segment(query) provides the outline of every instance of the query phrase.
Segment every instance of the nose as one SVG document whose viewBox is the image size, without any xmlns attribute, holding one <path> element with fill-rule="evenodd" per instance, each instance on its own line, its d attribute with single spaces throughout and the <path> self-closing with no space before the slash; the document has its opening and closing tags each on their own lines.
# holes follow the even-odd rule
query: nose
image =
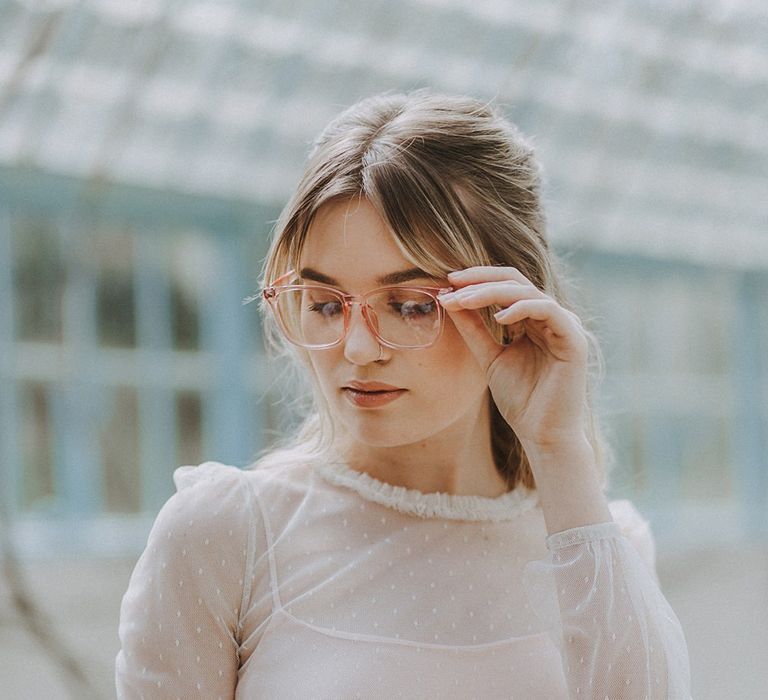
<svg viewBox="0 0 768 700">
<path fill-rule="evenodd" d="M 355 364 L 364 364 L 377 360 L 380 354 L 380 344 L 363 315 L 362 306 L 356 303 L 351 305 L 348 333 L 344 341 L 344 354 L 346 359 Z"/>
</svg>

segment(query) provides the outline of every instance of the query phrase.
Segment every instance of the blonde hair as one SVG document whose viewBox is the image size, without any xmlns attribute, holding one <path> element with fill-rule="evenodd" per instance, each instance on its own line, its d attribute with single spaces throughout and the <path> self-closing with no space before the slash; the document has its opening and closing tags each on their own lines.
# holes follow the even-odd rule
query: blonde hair
<svg viewBox="0 0 768 700">
<path fill-rule="evenodd" d="M 479 265 L 515 266 L 532 282 L 567 308 L 572 309 L 562 289 L 562 273 L 545 236 L 545 220 L 540 199 L 541 173 L 531 145 L 497 108 L 468 97 L 436 94 L 426 89 L 403 94 L 382 94 L 362 100 L 336 116 L 315 142 L 299 185 L 277 221 L 259 282 L 264 287 L 292 268 L 296 269 L 309 228 L 318 209 L 332 200 L 365 196 L 390 228 L 405 259 L 436 277 L 445 277 L 448 271 Z M 306 385 L 307 371 L 313 391 L 299 411 L 304 417 L 296 432 L 264 452 L 274 460 L 329 455 L 335 429 L 330 410 L 310 369 L 307 351 L 287 343 L 277 327 L 265 301 L 261 300 L 266 346 L 272 355 L 289 359 L 288 367 L 299 370 L 297 389 Z M 510 488 L 536 488 L 534 476 L 516 435 L 498 411 L 488 391 L 491 413 L 491 437 L 494 462 Z M 606 449 L 592 407 L 593 380 L 587 393 L 588 436 L 596 456 L 601 487 L 607 486 Z M 480 311 L 485 323 L 498 342 L 504 342 L 504 328 L 494 320 L 492 308 Z M 593 334 L 589 333 L 592 380 L 599 376 L 601 365 L 599 347 Z"/>
</svg>

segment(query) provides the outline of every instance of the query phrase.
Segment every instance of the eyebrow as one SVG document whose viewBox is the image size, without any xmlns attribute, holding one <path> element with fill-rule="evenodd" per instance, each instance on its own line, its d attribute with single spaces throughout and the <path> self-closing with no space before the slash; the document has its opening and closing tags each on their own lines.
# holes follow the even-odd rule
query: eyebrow
<svg viewBox="0 0 768 700">
<path fill-rule="evenodd" d="M 436 278 L 420 268 L 412 268 L 404 270 L 398 271 L 381 276 L 376 279 L 376 283 L 383 286 L 405 282 L 417 279 L 422 279 L 435 280 Z M 311 280 L 330 285 L 341 286 L 337 280 L 309 267 L 301 268 L 300 275 L 302 278 Z"/>
</svg>

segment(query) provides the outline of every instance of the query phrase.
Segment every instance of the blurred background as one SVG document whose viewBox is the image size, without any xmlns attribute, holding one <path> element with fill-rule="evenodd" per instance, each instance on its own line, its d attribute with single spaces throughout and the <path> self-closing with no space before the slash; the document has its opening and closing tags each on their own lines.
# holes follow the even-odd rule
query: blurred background
<svg viewBox="0 0 768 700">
<path fill-rule="evenodd" d="M 264 357 L 256 307 L 240 301 L 254 291 L 272 223 L 298 180 L 310 142 L 333 115 L 356 100 L 375 92 L 425 87 L 497 100 L 535 144 L 543 164 L 551 240 L 570 265 L 582 304 L 603 342 L 607 368 L 599 402 L 617 456 L 609 496 L 632 500 L 654 528 L 661 584 L 687 635 L 696 700 L 764 698 L 768 674 L 768 123 L 768 9 L 759 0 L 516 0 L 0 0 L 0 490 L 3 576 L 0 580 L 0 696 L 18 699 L 112 698 L 119 604 L 155 516 L 174 489 L 170 474 L 178 466 L 212 459 L 245 467 L 286 417 L 284 390 L 273 384 L 278 369 Z"/>
</svg>

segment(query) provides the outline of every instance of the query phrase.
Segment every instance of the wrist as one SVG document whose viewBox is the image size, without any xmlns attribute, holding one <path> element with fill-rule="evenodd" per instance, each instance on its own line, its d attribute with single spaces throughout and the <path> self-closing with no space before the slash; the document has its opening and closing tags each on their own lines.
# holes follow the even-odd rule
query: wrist
<svg viewBox="0 0 768 700">
<path fill-rule="evenodd" d="M 576 429 L 572 431 L 563 431 L 555 435 L 551 435 L 548 439 L 535 441 L 520 439 L 521 445 L 532 466 L 534 462 L 547 462 L 554 461 L 558 462 L 589 461 L 595 461 L 594 449 L 584 429 Z"/>
<path fill-rule="evenodd" d="M 575 435 L 572 439 L 563 443 L 531 444 L 524 446 L 540 498 L 548 534 L 586 525 L 611 521 L 612 517 L 605 494 L 600 483 L 595 452 L 586 435 Z"/>
</svg>

